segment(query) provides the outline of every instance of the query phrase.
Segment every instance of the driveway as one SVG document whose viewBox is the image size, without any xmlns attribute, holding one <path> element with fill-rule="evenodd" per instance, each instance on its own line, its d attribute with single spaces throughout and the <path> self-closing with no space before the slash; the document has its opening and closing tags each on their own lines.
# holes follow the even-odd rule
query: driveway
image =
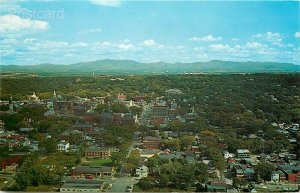
<svg viewBox="0 0 300 193">
<path fill-rule="evenodd" d="M 6 177 L 6 181 L 1 183 L 0 186 L 0 192 L 7 189 L 7 188 L 12 186 L 15 182 L 16 181 L 12 178 L 14 177 L 7 177 L 6 175 L 5 179 Z"/>
<path fill-rule="evenodd" d="M 137 183 L 138 181 L 133 178 L 129 177 L 122 177 L 115 179 L 111 181 L 112 185 L 112 188 L 107 192 L 124 192 L 126 191 L 126 187 L 128 186 L 132 186 L 132 185 Z"/>
</svg>

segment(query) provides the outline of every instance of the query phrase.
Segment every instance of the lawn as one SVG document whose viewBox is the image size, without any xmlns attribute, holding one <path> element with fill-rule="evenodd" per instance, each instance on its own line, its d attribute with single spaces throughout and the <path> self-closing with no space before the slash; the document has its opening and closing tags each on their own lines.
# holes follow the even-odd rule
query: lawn
<svg viewBox="0 0 300 193">
<path fill-rule="evenodd" d="M 113 164 L 111 158 L 107 158 L 109 159 L 98 159 L 88 160 L 82 163 L 82 165 L 89 166 L 112 166 Z"/>
<path fill-rule="evenodd" d="M 61 153 L 53 153 L 45 157 L 40 160 L 39 161 L 40 164 L 58 165 L 62 166 L 71 165 L 77 165 L 75 164 L 76 160 L 76 157 L 74 155 L 70 155 Z"/>
</svg>

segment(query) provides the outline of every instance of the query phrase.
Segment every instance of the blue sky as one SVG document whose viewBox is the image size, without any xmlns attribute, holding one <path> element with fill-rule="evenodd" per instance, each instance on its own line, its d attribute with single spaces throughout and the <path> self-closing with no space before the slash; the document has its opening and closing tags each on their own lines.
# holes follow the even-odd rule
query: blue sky
<svg viewBox="0 0 300 193">
<path fill-rule="evenodd" d="M 186 62 L 207 61 L 215 59 L 237 61 L 262 61 L 285 62 L 300 64 L 300 52 L 299 1 L 251 1 L 247 2 L 237 1 L 174 1 L 170 0 L 164 1 L 97 0 L 76 1 L 39 0 L 0 0 L 1 7 L 0 24 L 1 65 L 15 64 L 24 65 L 46 63 L 65 64 L 102 59 L 126 59 L 144 62 Z"/>
</svg>

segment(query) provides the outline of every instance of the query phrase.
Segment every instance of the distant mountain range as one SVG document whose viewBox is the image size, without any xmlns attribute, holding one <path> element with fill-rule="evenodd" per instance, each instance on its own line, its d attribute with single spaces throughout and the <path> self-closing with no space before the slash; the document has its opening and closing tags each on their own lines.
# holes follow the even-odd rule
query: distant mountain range
<svg viewBox="0 0 300 193">
<path fill-rule="evenodd" d="M 30 65 L 16 66 L 18 65 L 0 65 L 1 72 L 9 72 L 32 73 L 40 74 L 75 75 L 82 75 L 95 73 L 96 74 L 157 74 L 168 73 L 172 74 L 193 73 L 259 73 L 263 72 L 267 73 L 294 72 L 300 72 L 300 65 L 296 65 L 291 63 L 260 62 L 238 62 L 215 60 L 207 62 L 181 63 L 167 63 L 163 62 L 151 63 L 144 63 L 128 60 L 111 60 L 107 59 L 105 60 L 101 60 L 65 65 L 46 64 Z"/>
</svg>

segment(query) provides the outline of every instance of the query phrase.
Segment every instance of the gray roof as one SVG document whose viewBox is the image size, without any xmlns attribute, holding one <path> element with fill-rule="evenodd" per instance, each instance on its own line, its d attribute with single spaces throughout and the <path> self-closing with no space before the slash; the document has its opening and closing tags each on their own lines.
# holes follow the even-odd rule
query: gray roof
<svg viewBox="0 0 300 193">
<path fill-rule="evenodd" d="M 89 166 L 80 166 L 76 167 L 73 171 L 73 172 L 78 173 L 95 173 L 106 172 L 110 172 L 112 171 L 112 167 L 105 166 L 105 167 Z"/>
<path fill-rule="evenodd" d="M 100 189 L 100 188 L 103 183 L 97 180 L 91 180 L 82 179 L 78 180 L 70 180 L 63 184 L 64 185 L 60 188 L 69 188 L 86 189 Z"/>
</svg>

